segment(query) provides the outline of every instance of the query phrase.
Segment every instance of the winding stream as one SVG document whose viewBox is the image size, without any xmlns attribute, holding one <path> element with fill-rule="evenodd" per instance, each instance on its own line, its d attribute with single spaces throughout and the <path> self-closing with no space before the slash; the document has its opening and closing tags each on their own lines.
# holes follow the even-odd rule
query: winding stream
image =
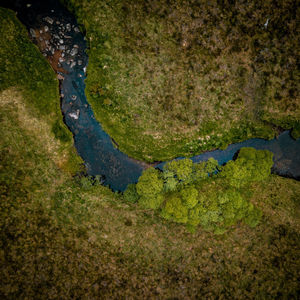
<svg viewBox="0 0 300 300">
<path fill-rule="evenodd" d="M 88 174 L 93 175 L 104 175 L 105 183 L 113 189 L 121 191 L 125 190 L 128 184 L 136 182 L 146 165 L 132 159 L 114 147 L 112 140 L 95 119 L 93 112 L 85 97 L 85 72 L 88 59 L 85 51 L 87 47 L 83 34 L 79 30 L 75 18 L 56 0 L 40 1 L 34 0 L 17 0 L 12 3 L 7 2 L 4 6 L 15 10 L 19 19 L 28 29 L 32 39 L 38 45 L 44 56 L 48 58 L 56 71 L 60 80 L 61 107 L 65 122 L 68 127 L 73 134 L 76 149 L 85 162 Z M 274 152 L 274 161 L 273 172 L 280 175 L 300 179 L 300 139 L 294 141 L 287 130 L 277 138 L 269 141 L 261 139 L 251 139 L 243 142 L 230 145 L 226 150 L 217 150 L 194 156 L 191 160 L 198 162 L 212 157 L 218 160 L 220 165 L 233 158 L 235 153 L 242 147 L 253 147 L 257 149 L 266 149 Z M 156 166 L 161 169 L 165 163 L 161 163 Z"/>
</svg>

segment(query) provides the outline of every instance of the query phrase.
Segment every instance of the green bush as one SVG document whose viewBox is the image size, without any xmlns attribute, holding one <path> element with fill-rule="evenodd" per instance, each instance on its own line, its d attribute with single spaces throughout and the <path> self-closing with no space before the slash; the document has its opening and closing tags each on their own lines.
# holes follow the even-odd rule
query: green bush
<svg viewBox="0 0 300 300">
<path fill-rule="evenodd" d="M 178 195 L 174 193 L 168 198 L 164 207 L 161 212 L 161 216 L 166 219 L 174 221 L 180 223 L 187 223 L 188 219 L 188 209 L 189 208 L 184 205 L 182 200 Z"/>
<path fill-rule="evenodd" d="M 186 206 L 189 208 L 193 208 L 198 202 L 198 193 L 197 189 L 193 186 L 189 186 L 188 188 L 184 188 L 184 189 L 180 191 L 180 194 L 184 204 Z"/>
<path fill-rule="evenodd" d="M 204 230 L 212 231 L 216 234 L 221 234 L 240 221 L 243 221 L 251 227 L 255 227 L 259 222 L 262 215 L 261 211 L 253 206 L 248 200 L 252 194 L 248 184 L 254 181 L 261 181 L 269 176 L 273 162 L 272 158 L 273 154 L 265 150 L 256 150 L 252 148 L 242 148 L 239 152 L 236 160 L 228 162 L 224 167 L 220 167 L 217 161 L 211 158 L 206 161 L 198 163 L 194 163 L 189 159 L 185 159 L 168 162 L 165 166 L 163 172 L 150 168 L 144 171 L 137 184 L 128 186 L 124 194 L 125 199 L 134 202 L 138 201 L 142 207 L 153 209 L 160 209 L 160 213 L 163 218 L 174 222 L 186 224 L 189 231 L 193 232 L 199 224 Z"/>
<path fill-rule="evenodd" d="M 167 163 L 164 167 L 164 170 L 168 171 L 173 172 L 177 179 L 182 182 L 187 182 L 191 180 L 192 178 L 193 167 L 193 163 L 192 160 L 186 158 L 186 159 L 175 160 Z"/>
<path fill-rule="evenodd" d="M 219 176 L 227 180 L 230 185 L 238 188 L 250 182 L 255 181 L 260 181 L 268 177 L 271 173 L 271 168 L 273 164 L 273 153 L 266 150 L 256 150 L 253 148 L 246 148 L 241 149 L 236 160 L 234 161 L 229 161 L 222 169 Z"/>
<path fill-rule="evenodd" d="M 151 208 L 155 209 L 158 208 L 161 203 L 163 199 L 160 194 L 162 193 L 164 183 L 160 173 L 161 172 L 156 169 L 152 168 L 151 168 L 144 171 L 143 172 L 137 183 L 136 188 L 137 192 L 140 197 L 139 202 L 143 207 L 147 208 Z"/>
<path fill-rule="evenodd" d="M 129 184 L 127 187 L 127 188 L 123 194 L 125 200 L 129 202 L 134 203 L 138 202 L 139 198 L 139 196 L 136 189 L 136 184 Z"/>
</svg>

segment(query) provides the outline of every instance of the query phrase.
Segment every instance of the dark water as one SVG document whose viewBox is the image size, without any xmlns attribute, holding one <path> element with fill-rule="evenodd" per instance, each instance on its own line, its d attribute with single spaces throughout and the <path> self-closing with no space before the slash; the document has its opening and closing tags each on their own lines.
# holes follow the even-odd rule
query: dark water
<svg viewBox="0 0 300 300">
<path fill-rule="evenodd" d="M 63 54 L 61 58 L 60 67 L 66 70 L 68 74 L 58 72 L 65 78 L 60 81 L 61 97 L 61 106 L 65 122 L 73 134 L 76 149 L 85 162 L 88 174 L 93 175 L 104 175 L 105 183 L 115 190 L 123 191 L 129 183 L 136 183 L 144 168 L 143 164 L 133 160 L 115 148 L 109 136 L 103 131 L 101 126 L 95 119 L 91 108 L 87 102 L 84 90 L 85 69 L 88 61 L 85 51 L 87 46 L 83 35 L 79 32 L 76 20 L 57 0 L 39 1 L 20 1 L 5 2 L 3 6 L 11 8 L 18 12 L 17 16 L 27 27 L 34 42 L 36 40 L 30 29 L 40 28 L 43 32 L 47 26 L 47 31 L 51 33 L 52 38 L 47 41 L 48 47 L 42 51 L 45 56 L 51 56 L 56 50 L 61 50 Z M 296 141 L 291 138 L 288 132 L 284 132 L 276 139 L 269 141 L 261 139 L 253 139 L 231 145 L 225 150 L 218 150 L 202 154 L 191 158 L 195 163 L 213 157 L 221 164 L 231 160 L 236 152 L 242 147 L 253 147 L 257 149 L 266 149 L 274 152 L 274 161 L 273 172 L 280 175 L 300 179 L 300 138 Z M 156 166 L 161 169 L 165 163 L 161 163 Z"/>
</svg>

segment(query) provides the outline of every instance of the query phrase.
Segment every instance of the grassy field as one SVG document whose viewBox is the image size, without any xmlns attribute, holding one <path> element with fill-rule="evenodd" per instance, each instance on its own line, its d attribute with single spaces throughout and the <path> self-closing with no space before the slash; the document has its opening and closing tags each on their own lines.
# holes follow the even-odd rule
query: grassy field
<svg viewBox="0 0 300 300">
<path fill-rule="evenodd" d="M 262 221 L 255 229 L 239 224 L 220 237 L 200 229 L 191 235 L 183 225 L 165 221 L 154 212 L 126 202 L 121 194 L 114 193 L 105 187 L 91 184 L 81 175 L 71 176 L 78 168 L 78 162 L 70 142 L 63 142 L 53 134 L 53 122 L 60 122 L 57 82 L 49 66 L 28 39 L 25 30 L 10 11 L 1 9 L 1 35 L 6 30 L 6 39 L 0 50 L 1 64 L 12 65 L 1 77 L 0 110 L 0 133 L 1 137 L 0 160 L 0 299 L 93 299 L 146 298 L 181 299 L 185 298 L 226 299 L 296 299 L 299 292 L 298 280 L 300 269 L 299 257 L 300 223 L 300 182 L 293 180 L 272 176 L 262 183 L 253 183 L 251 201 L 264 212 Z M 28 76 L 28 48 L 34 61 L 31 67 L 32 78 L 40 78 L 41 83 L 36 87 L 30 80 L 22 81 L 23 76 Z"/>
<path fill-rule="evenodd" d="M 54 72 L 37 47 L 32 44 L 28 37 L 27 30 L 17 19 L 14 12 L 0 7 L 0 40 L 1 44 L 0 53 L 0 64 L 2 67 L 0 71 L 0 93 L 11 87 L 14 87 L 7 96 L 3 93 L 2 102 L 11 105 L 15 105 L 15 110 L 19 110 L 19 116 L 29 129 L 36 132 L 37 139 L 39 134 L 43 135 L 43 132 L 52 132 L 51 139 L 47 143 L 49 149 L 50 149 L 54 138 L 60 146 L 52 150 L 52 154 L 56 156 L 60 162 L 60 166 L 70 173 L 75 174 L 81 167 L 82 161 L 77 154 L 73 144 L 72 134 L 67 128 L 63 121 L 60 105 L 58 86 L 58 81 Z M 21 99 L 18 97 L 9 97 L 10 93 L 22 95 Z M 36 119 L 40 121 L 32 121 Z"/>
<path fill-rule="evenodd" d="M 120 298 L 190 298 L 203 297 L 211 300 L 219 297 L 234 299 L 256 298 L 261 299 L 296 299 L 299 288 L 297 280 L 300 271 L 299 260 L 300 254 L 299 249 L 300 182 L 273 176 L 260 184 L 253 184 L 253 193 L 251 201 L 263 211 L 263 219 L 255 229 L 239 224 L 220 237 L 200 229 L 191 235 L 183 225 L 165 221 L 151 210 L 145 210 L 137 205 L 125 202 L 120 194 L 114 194 L 105 187 L 89 185 L 78 177 L 72 178 L 59 167 L 59 159 L 53 150 L 59 148 L 59 144 L 47 130 L 40 131 L 32 130 L 31 121 L 43 128 L 45 124 L 37 118 L 25 118 L 27 111 L 20 108 L 17 103 L 26 102 L 21 94 L 12 88 L 1 93 L 1 148 L 0 257 L 1 270 L 0 281 L 0 294 L 2 299 L 51 299 L 90 298 L 115 299 Z"/>
<path fill-rule="evenodd" d="M 272 1 L 232 4 L 228 2 L 206 1 L 131 1 L 65 0 L 64 2 L 75 14 L 86 32 L 89 48 L 89 61 L 86 93 L 97 118 L 106 130 L 117 142 L 123 151 L 133 157 L 148 161 L 165 160 L 180 156 L 191 156 L 202 151 L 225 147 L 230 143 L 255 137 L 271 138 L 278 133 L 278 126 L 286 129 L 294 128 L 294 136 L 300 136 L 300 106 L 298 85 L 299 73 L 297 66 L 299 36 L 296 27 L 297 1 L 272 2 Z"/>
</svg>

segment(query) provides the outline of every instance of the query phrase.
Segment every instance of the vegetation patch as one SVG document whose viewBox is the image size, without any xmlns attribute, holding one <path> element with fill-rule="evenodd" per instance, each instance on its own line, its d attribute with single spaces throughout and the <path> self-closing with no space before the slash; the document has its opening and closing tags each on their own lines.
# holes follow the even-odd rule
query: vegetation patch
<svg viewBox="0 0 300 300">
<path fill-rule="evenodd" d="M 296 22 L 297 5 L 296 1 L 238 3 L 212 1 L 208 3 L 189 0 L 181 1 L 132 1 L 64 0 L 67 7 L 72 10 L 83 25 L 87 35 L 89 60 L 86 93 L 97 118 L 106 130 L 117 142 L 121 150 L 133 157 L 148 161 L 162 161 L 181 156 L 188 157 L 198 153 L 216 148 L 225 148 L 228 144 L 255 137 L 270 139 L 278 132 L 278 127 L 287 129 L 295 127 L 300 118 L 297 59 L 298 37 Z"/>
<path fill-rule="evenodd" d="M 194 165 L 188 160 L 169 163 L 163 173 L 151 169 L 145 173 L 138 184 L 129 186 L 124 195 L 115 193 L 100 185 L 101 181 L 99 177 L 70 176 L 70 170 L 78 170 L 78 162 L 74 152 L 73 168 L 69 167 L 70 155 L 68 144 L 55 137 L 61 130 L 52 128 L 57 120 L 55 110 L 49 119 L 42 109 L 39 114 L 38 103 L 46 100 L 29 98 L 32 81 L 19 82 L 17 74 L 26 74 L 27 65 L 26 54 L 14 57 L 18 73 L 4 74 L 5 81 L 1 81 L 0 110 L 0 293 L 1 299 L 89 299 L 148 298 L 171 299 L 217 298 L 244 299 L 296 299 L 299 293 L 300 187 L 299 181 L 269 175 L 270 154 L 247 149 L 240 152 L 237 160 L 221 169 L 213 160 Z M 186 211 L 194 211 L 202 203 L 212 211 L 219 205 L 229 208 L 221 211 L 223 216 L 228 212 L 235 225 L 226 227 L 227 231 L 221 235 L 216 235 L 203 226 L 205 214 L 196 214 L 196 220 L 201 220 L 201 225 L 192 235 L 185 225 L 179 222 Z M 23 43 L 25 39 L 34 51 L 33 59 L 38 59 L 45 68 L 49 67 L 26 37 L 26 32 L 20 27 L 1 47 L 0 52 L 12 41 Z M 261 221 L 253 228 L 249 228 L 247 218 L 243 217 L 243 222 L 236 222 L 236 209 L 244 206 L 248 208 L 252 205 L 259 215 L 253 219 Z M 57 100 L 57 83 L 51 70 L 48 77 L 37 69 L 32 74 L 40 74 L 43 86 L 53 90 L 53 103 L 48 96 L 50 108 Z M 6 10 L 1 16 L 8 28 L 13 28 L 10 19 L 19 24 L 12 13 Z M 153 206 L 160 202 L 160 209 L 147 208 L 148 202 L 152 204 L 153 196 L 163 194 L 163 202 L 155 201 Z M 222 221 L 215 222 L 209 213 L 209 222 L 214 225 L 214 231 L 222 225 Z M 160 217 L 163 208 L 175 223 Z M 11 61 L 9 55 L 1 53 L 1 62 Z M 145 177 L 156 187 L 152 190 L 145 183 Z M 240 169 L 241 181 L 232 180 Z M 141 193 L 147 196 L 140 205 L 134 202 L 141 200 Z M 35 91 L 37 98 L 44 93 L 44 89 Z M 11 37 L 21 35 L 17 40 Z M 214 175 L 216 168 L 220 175 Z"/>
<path fill-rule="evenodd" d="M 73 144 L 72 134 L 67 128 L 63 121 L 60 105 L 58 86 L 58 81 L 54 72 L 48 63 L 37 48 L 29 39 L 26 28 L 17 20 L 14 12 L 8 9 L 0 8 L 0 40 L 1 44 L 0 55 L 0 63 L 2 67 L 0 73 L 0 83 L 1 101 L 1 108 L 5 109 L 6 104 L 9 106 L 14 105 L 18 118 L 23 125 L 21 126 L 35 133 L 39 140 L 38 131 L 42 135 L 48 134 L 47 144 L 50 148 L 52 142 L 54 149 L 57 144 L 50 135 L 50 131 L 61 145 L 55 151 L 58 164 L 67 171 L 74 175 L 81 168 L 82 160 L 77 154 Z"/>
<path fill-rule="evenodd" d="M 137 201 L 142 207 L 158 210 L 163 218 L 180 223 L 187 224 L 189 230 L 194 232 L 197 226 L 201 225 L 203 229 L 219 234 L 223 234 L 226 230 L 242 220 L 251 227 L 255 227 L 260 221 L 262 214 L 260 210 L 254 207 L 252 203 L 248 201 L 251 197 L 251 183 L 266 180 L 271 173 L 271 168 L 273 164 L 272 153 L 265 150 L 256 150 L 252 148 L 242 148 L 239 152 L 237 159 L 234 161 L 230 161 L 224 166 L 219 166 L 217 161 L 211 158 L 207 162 L 194 163 L 189 159 L 185 159 L 173 161 L 166 164 L 163 172 L 153 168 L 146 169 L 135 186 L 130 186 L 124 194 L 124 198 L 132 202 Z"/>
</svg>

